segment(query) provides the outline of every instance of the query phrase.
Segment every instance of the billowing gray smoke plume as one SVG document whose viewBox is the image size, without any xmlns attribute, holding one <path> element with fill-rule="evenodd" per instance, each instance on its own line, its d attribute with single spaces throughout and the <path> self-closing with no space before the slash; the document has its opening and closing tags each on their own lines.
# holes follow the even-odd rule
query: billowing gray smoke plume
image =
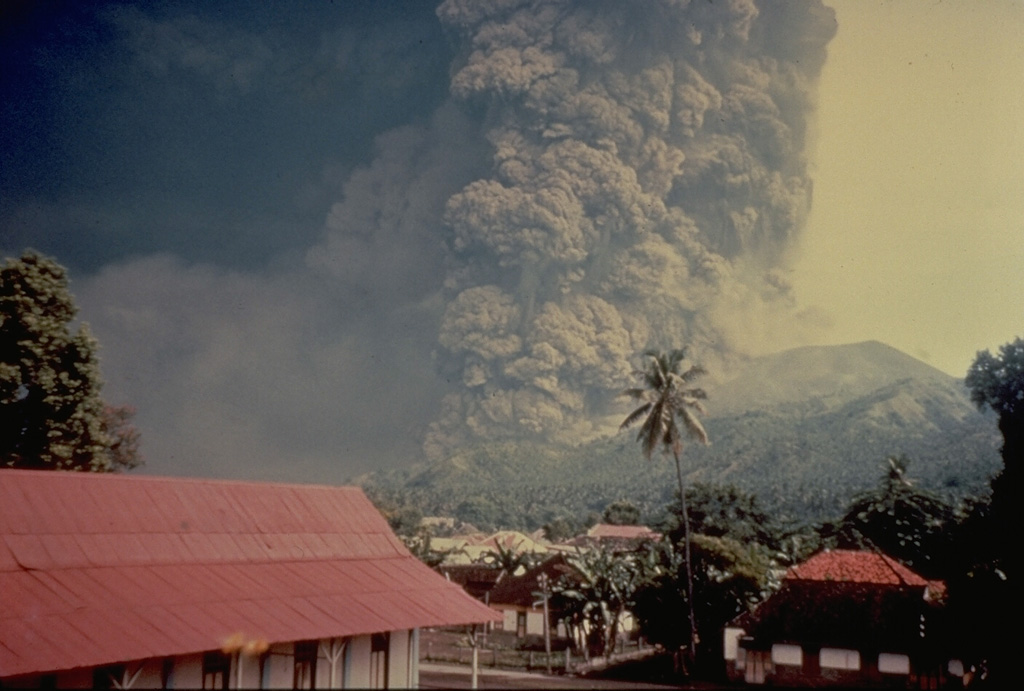
<svg viewBox="0 0 1024 691">
<path fill-rule="evenodd" d="M 771 337 L 774 330 L 799 331 L 801 319 L 789 293 L 784 270 L 811 203 L 811 187 L 805 150 L 815 84 L 836 26 L 833 13 L 818 2 L 754 2 L 750 0 L 566 1 L 556 0 L 445 0 L 436 13 L 464 48 L 452 72 L 451 93 L 469 111 L 483 113 L 487 140 L 493 148 L 493 169 L 448 198 L 443 219 L 449 232 L 445 308 L 439 332 L 438 365 L 464 388 L 446 397 L 441 417 L 432 427 L 425 446 L 431 456 L 468 441 L 533 435 L 557 441 L 579 441 L 607 430 L 613 397 L 627 382 L 638 351 L 690 345 L 703 361 L 725 362 Z"/>
</svg>

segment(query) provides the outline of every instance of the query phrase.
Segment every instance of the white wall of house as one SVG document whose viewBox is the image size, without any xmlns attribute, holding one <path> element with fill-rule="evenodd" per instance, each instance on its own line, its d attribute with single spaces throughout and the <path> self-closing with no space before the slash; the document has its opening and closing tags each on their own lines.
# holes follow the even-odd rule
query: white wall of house
<svg viewBox="0 0 1024 691">
<path fill-rule="evenodd" d="M 527 635 L 538 635 L 542 636 L 544 633 L 544 617 L 542 609 L 535 611 L 527 611 L 526 628 Z"/>
<path fill-rule="evenodd" d="M 270 646 L 265 656 L 263 674 L 260 680 L 263 688 L 291 688 L 293 683 L 294 669 L 294 647 L 292 643 L 283 643 Z M 200 676 L 199 688 L 202 688 Z M 243 678 L 244 683 L 247 678 Z"/>
<path fill-rule="evenodd" d="M 793 644 L 775 643 L 771 649 L 771 661 L 777 665 L 803 666 L 803 652 L 801 646 Z"/>
<path fill-rule="evenodd" d="M 878 668 L 880 673 L 905 675 L 910 673 L 910 661 L 908 656 L 903 654 L 884 653 L 880 653 L 878 660 Z"/>
<path fill-rule="evenodd" d="M 412 639 L 409 631 L 396 631 L 391 634 L 390 641 L 389 670 L 388 674 L 389 686 L 395 688 L 408 688 L 414 685 L 410 683 L 410 647 Z"/>
<path fill-rule="evenodd" d="M 731 627 L 725 627 L 723 637 L 724 659 L 727 661 L 736 661 L 739 649 L 739 640 L 744 634 L 744 630 L 739 628 Z"/>
<path fill-rule="evenodd" d="M 351 639 L 347 650 L 344 688 L 370 688 L 370 670 L 371 636 L 361 636 Z"/>
<path fill-rule="evenodd" d="M 316 668 L 316 688 L 371 688 L 373 680 L 371 673 L 372 637 L 368 635 L 344 639 L 330 639 L 320 642 Z M 289 642 L 271 645 L 263 659 L 261 673 L 260 656 L 242 654 L 234 656 L 231 662 L 229 688 L 238 688 L 240 671 L 241 688 L 291 688 L 294 680 L 294 644 Z M 419 631 L 414 629 L 390 632 L 387 656 L 387 682 L 389 688 L 415 688 L 419 682 Z M 158 689 L 163 687 L 165 672 L 165 658 L 154 659 L 125 663 L 123 676 L 116 683 L 132 689 Z M 203 655 L 198 653 L 171 658 L 167 686 L 171 688 L 203 688 Z M 93 688 L 93 668 L 82 668 L 55 673 L 57 688 L 84 689 Z M 29 675 L 21 677 L 2 679 L 3 688 L 38 688 L 48 675 Z M 331 651 L 342 651 L 335 666 L 332 680 Z"/>
<path fill-rule="evenodd" d="M 854 670 L 859 670 L 861 667 L 861 660 L 859 651 L 850 649 L 822 647 L 819 653 L 819 666 L 823 669 Z"/>
</svg>

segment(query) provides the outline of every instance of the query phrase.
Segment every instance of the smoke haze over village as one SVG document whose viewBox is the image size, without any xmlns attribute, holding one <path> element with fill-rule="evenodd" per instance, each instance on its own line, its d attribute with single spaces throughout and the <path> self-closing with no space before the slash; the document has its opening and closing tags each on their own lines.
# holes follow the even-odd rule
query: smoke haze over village
<svg viewBox="0 0 1024 691">
<path fill-rule="evenodd" d="M 719 377 L 742 358 L 805 344 L 879 339 L 960 377 L 975 352 L 1017 336 L 1024 311 L 1024 118 L 1022 98 L 1024 3 L 955 3 L 565 2 L 446 2 L 312 3 L 281 7 L 189 3 L 19 4 L 3 11 L 0 107 L 0 248 L 7 257 L 31 246 L 69 267 L 80 313 L 100 342 L 106 399 L 136 407 L 148 473 L 338 482 L 355 473 L 433 458 L 473 441 L 526 437 L 573 443 L 613 432 L 623 412 L 616 400 L 640 350 L 684 346 Z"/>
</svg>

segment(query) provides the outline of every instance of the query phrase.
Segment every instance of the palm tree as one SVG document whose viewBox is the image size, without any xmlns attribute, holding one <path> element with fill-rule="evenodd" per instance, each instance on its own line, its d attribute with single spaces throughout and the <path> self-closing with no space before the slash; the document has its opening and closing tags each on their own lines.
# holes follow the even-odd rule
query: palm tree
<svg viewBox="0 0 1024 691">
<path fill-rule="evenodd" d="M 667 352 L 648 351 L 643 354 L 647 360 L 646 368 L 633 372 L 643 386 L 626 390 L 621 394 L 641 403 L 621 424 L 620 429 L 626 429 L 643 420 L 637 435 L 644 455 L 649 460 L 656 448 L 660 446 L 666 455 L 671 451 L 675 461 L 685 546 L 684 550 L 690 630 L 689 654 L 692 661 L 695 657 L 697 637 L 693 598 L 693 578 L 691 564 L 691 540 L 680 457 L 682 452 L 684 434 L 703 444 L 708 444 L 708 436 L 695 412 L 705 413 L 701 401 L 707 397 L 703 389 L 692 387 L 691 382 L 707 371 L 698 365 L 692 365 L 684 371 L 680 371 L 686 357 L 686 351 L 677 349 Z"/>
</svg>

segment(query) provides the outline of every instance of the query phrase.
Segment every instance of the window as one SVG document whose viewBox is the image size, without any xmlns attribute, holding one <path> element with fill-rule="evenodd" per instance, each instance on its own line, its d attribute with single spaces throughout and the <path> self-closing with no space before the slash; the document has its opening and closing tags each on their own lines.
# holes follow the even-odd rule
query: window
<svg viewBox="0 0 1024 691">
<path fill-rule="evenodd" d="M 173 687 L 173 676 L 174 662 L 173 658 L 166 658 L 162 660 L 161 671 L 161 689 L 169 689 Z"/>
<path fill-rule="evenodd" d="M 372 634 L 371 641 L 370 682 L 370 688 L 387 688 L 388 684 L 388 667 L 389 659 L 390 637 L 389 633 Z"/>
<path fill-rule="evenodd" d="M 791 644 L 773 644 L 771 651 L 771 659 L 773 663 L 784 665 L 802 666 L 803 661 L 802 654 L 802 649 L 800 646 Z"/>
<path fill-rule="evenodd" d="M 860 655 L 858 651 L 848 649 L 822 648 L 820 652 L 820 668 L 844 670 L 860 670 Z"/>
<path fill-rule="evenodd" d="M 879 654 L 878 665 L 879 672 L 891 674 L 903 674 L 905 675 L 910 673 L 910 663 L 908 655 L 885 653 Z"/>
<path fill-rule="evenodd" d="M 95 668 L 93 672 L 92 687 L 95 689 L 108 689 L 119 688 L 123 680 L 125 671 L 124 665 L 108 665 Z"/>
<path fill-rule="evenodd" d="M 295 642 L 294 651 L 294 662 L 293 689 L 315 689 L 316 667 L 319 646 L 318 641 Z"/>
<path fill-rule="evenodd" d="M 527 614 L 524 610 L 519 612 L 517 612 L 516 627 L 516 636 L 520 638 L 527 636 Z"/>
<path fill-rule="evenodd" d="M 204 653 L 202 670 L 203 672 L 203 689 L 228 689 L 230 674 L 231 660 L 227 655 L 219 651 L 210 652 Z"/>
</svg>

